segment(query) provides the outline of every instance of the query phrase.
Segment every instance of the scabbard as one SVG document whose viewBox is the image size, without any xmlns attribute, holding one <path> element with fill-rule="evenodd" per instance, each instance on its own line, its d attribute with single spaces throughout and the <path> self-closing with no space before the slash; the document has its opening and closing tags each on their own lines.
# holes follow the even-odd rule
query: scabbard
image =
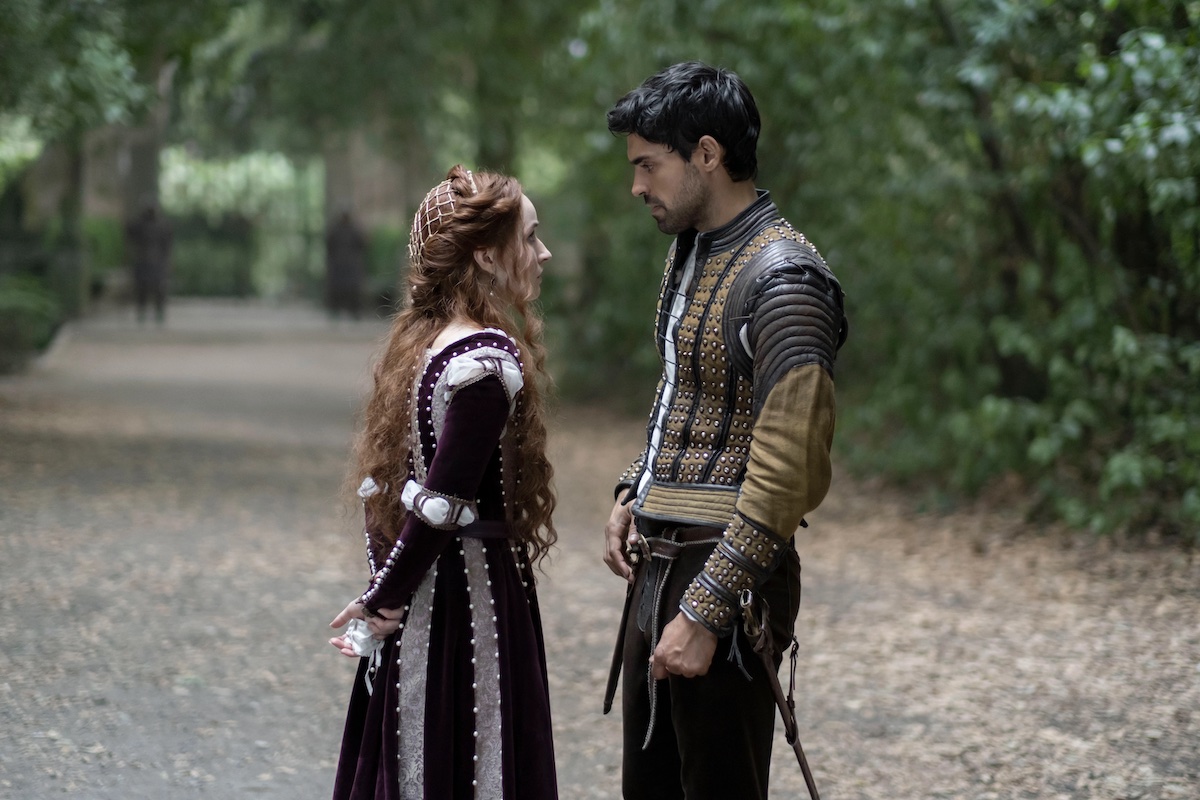
<svg viewBox="0 0 1200 800">
<path fill-rule="evenodd" d="M 764 664 L 774 696 L 784 724 L 786 739 L 792 747 L 799 763 L 811 800 L 820 800 L 813 775 L 809 766 L 798 735 L 798 728 L 793 707 L 786 697 L 782 689 L 774 662 L 773 654 L 769 652 L 770 647 L 758 651 Z"/>
<path fill-rule="evenodd" d="M 633 591 L 634 583 L 630 582 L 627 587 L 626 596 L 618 630 L 605 693 L 603 707 L 603 714 L 610 713 L 618 684 L 623 661 L 625 633 L 633 600 Z"/>
<path fill-rule="evenodd" d="M 756 610 L 751 592 L 747 590 L 743 594 L 741 603 L 747 636 L 752 640 L 752 649 L 760 656 L 776 703 L 784 724 L 786 738 L 795 753 L 811 799 L 820 800 L 814 778 L 800 742 L 793 703 L 789 695 L 785 695 L 778 677 L 778 668 L 775 663 L 775 648 L 769 624 L 769 609 L 764 602 Z M 792 658 L 793 679 L 792 684 L 794 690 L 794 677 L 796 646 L 793 639 Z"/>
</svg>

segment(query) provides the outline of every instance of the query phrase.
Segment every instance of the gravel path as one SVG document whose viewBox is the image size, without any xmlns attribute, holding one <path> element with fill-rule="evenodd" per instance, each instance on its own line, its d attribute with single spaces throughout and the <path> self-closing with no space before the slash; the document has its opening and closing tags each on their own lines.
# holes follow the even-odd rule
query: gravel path
<svg viewBox="0 0 1200 800">
<path fill-rule="evenodd" d="M 342 489 L 352 423 L 381 324 L 333 326 L 312 310 L 197 302 L 174 305 L 167 329 L 139 329 L 120 313 L 79 322 L 30 373 L 0 383 L 0 798 L 326 798 L 354 665 L 328 648 L 326 622 L 364 583 L 357 515 Z M 1120 545 L 1056 531 L 1031 531 L 1010 516 L 984 509 L 943 516 L 920 515 L 883 490 L 841 479 L 800 540 L 805 579 L 798 700 L 805 746 L 825 800 L 920 798 L 1200 798 L 1200 561 L 1171 547 Z M 542 580 L 562 795 L 566 800 L 619 797 L 619 718 L 598 712 L 623 588 L 599 562 L 599 535 L 612 479 L 638 447 L 641 424 L 592 409 L 563 409 L 551 435 L 560 496 L 560 545 Z M 779 735 L 772 798 L 803 798 L 803 783 Z"/>
</svg>

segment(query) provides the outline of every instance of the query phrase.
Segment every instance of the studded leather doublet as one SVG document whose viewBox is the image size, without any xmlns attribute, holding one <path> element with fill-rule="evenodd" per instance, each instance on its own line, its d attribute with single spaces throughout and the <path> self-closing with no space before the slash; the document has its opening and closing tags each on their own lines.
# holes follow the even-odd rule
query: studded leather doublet
<svg viewBox="0 0 1200 800">
<path fill-rule="evenodd" d="M 659 299 L 656 338 L 661 356 L 667 361 L 671 306 L 678 292 L 688 292 L 689 287 L 675 285 L 682 279 L 682 264 L 695 247 L 696 261 L 690 296 L 679 322 L 674 351 L 680 354 L 672 388 L 668 369 L 658 387 L 654 415 L 650 418 L 648 451 L 619 479 L 624 486 L 639 482 L 637 515 L 668 522 L 724 526 L 730 521 L 749 457 L 755 413 L 754 388 L 750 378 L 735 368 L 731 353 L 738 344 L 726 340 L 729 335 L 723 321 L 730 292 L 738 275 L 771 243 L 783 240 L 807 244 L 805 237 L 781 217 L 766 193 L 734 222 L 710 235 L 682 234 L 669 256 Z M 655 452 L 656 414 L 674 388 Z M 649 468 L 652 480 L 641 474 Z"/>
</svg>

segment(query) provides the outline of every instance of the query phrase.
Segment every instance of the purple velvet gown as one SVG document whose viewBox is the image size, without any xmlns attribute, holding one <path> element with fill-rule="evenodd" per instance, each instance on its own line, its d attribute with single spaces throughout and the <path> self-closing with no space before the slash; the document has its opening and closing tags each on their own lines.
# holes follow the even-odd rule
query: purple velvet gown
<svg viewBox="0 0 1200 800">
<path fill-rule="evenodd" d="M 439 515 L 444 506 L 419 502 L 407 516 L 396 546 L 389 552 L 369 552 L 372 569 L 381 566 L 364 598 L 367 609 L 406 609 L 402 628 L 384 642 L 377 667 L 364 657 L 353 685 L 333 794 L 334 800 L 477 798 L 481 800 L 537 800 L 557 797 L 544 644 L 532 570 L 523 544 L 506 536 L 505 503 L 513 494 L 509 418 L 522 384 L 517 346 L 502 332 L 491 329 L 472 335 L 430 355 L 417 386 L 414 421 L 421 445 L 413 460 L 409 490 L 421 489 L 425 498 L 449 498 L 454 513 Z M 477 520 L 459 528 L 453 521 L 465 502 L 471 511 L 457 520 Z"/>
</svg>

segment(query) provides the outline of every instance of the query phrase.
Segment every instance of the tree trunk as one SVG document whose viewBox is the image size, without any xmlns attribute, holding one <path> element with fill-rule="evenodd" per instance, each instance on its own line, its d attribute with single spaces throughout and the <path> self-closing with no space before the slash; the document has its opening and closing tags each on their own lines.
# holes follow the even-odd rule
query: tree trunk
<svg viewBox="0 0 1200 800">
<path fill-rule="evenodd" d="M 164 133 L 169 120 L 170 99 L 177 62 L 173 61 L 163 62 L 162 57 L 155 57 L 156 64 L 151 68 L 157 90 L 157 99 L 141 124 L 128 128 L 125 140 L 125 148 L 121 164 L 124 214 L 127 220 L 149 205 L 159 206 L 159 163 Z"/>
<path fill-rule="evenodd" d="M 89 294 L 89 271 L 82 236 L 84 156 L 82 130 L 74 130 L 68 134 L 62 144 L 66 169 L 59 211 L 60 229 L 53 256 L 53 285 L 65 316 L 69 318 L 79 317 L 85 311 Z"/>
</svg>

